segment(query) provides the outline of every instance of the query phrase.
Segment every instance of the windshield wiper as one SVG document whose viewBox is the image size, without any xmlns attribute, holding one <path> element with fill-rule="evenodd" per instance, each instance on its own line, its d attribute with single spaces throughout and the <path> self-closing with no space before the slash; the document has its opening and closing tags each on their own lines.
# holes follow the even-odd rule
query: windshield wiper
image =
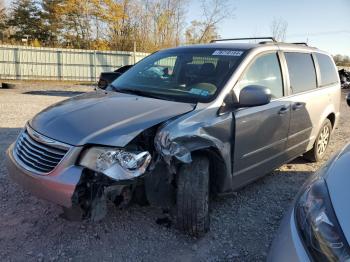
<svg viewBox="0 0 350 262">
<path fill-rule="evenodd" d="M 139 89 L 127 88 L 118 88 L 114 86 L 111 87 L 113 87 L 115 91 L 123 93 L 134 94 L 134 95 L 147 97 L 159 99 L 165 99 L 164 96 L 159 95 L 149 92 L 144 91 Z"/>
</svg>

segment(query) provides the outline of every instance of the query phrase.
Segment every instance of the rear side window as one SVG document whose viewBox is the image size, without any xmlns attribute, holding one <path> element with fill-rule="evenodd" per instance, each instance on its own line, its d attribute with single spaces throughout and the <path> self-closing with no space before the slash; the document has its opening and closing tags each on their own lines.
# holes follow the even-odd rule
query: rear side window
<svg viewBox="0 0 350 262">
<path fill-rule="evenodd" d="M 283 85 L 279 60 L 276 53 L 270 53 L 258 57 L 243 75 L 241 79 L 238 84 L 238 88 L 241 89 L 249 85 L 257 85 L 269 88 L 271 91 L 272 98 L 279 98 L 283 96 Z"/>
<path fill-rule="evenodd" d="M 304 92 L 309 90 L 316 89 L 317 85 L 315 68 L 313 60 L 311 54 L 303 53 L 285 53 L 288 69 L 291 87 L 293 94 Z"/>
<path fill-rule="evenodd" d="M 320 70 L 321 77 L 320 82 L 320 86 L 324 86 L 336 83 L 338 82 L 338 76 L 334 66 L 334 64 L 330 57 L 326 55 L 322 54 L 316 53 L 316 55 L 318 63 Z"/>
</svg>

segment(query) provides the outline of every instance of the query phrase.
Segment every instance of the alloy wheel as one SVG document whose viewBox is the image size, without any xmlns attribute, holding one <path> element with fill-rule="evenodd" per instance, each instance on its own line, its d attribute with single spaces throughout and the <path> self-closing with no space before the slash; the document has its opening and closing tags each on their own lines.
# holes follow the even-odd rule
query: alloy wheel
<svg viewBox="0 0 350 262">
<path fill-rule="evenodd" d="M 327 146 L 329 142 L 330 134 L 330 130 L 328 126 L 327 125 L 323 127 L 322 131 L 319 136 L 317 143 L 317 152 L 319 155 L 323 155 L 325 153 Z"/>
</svg>

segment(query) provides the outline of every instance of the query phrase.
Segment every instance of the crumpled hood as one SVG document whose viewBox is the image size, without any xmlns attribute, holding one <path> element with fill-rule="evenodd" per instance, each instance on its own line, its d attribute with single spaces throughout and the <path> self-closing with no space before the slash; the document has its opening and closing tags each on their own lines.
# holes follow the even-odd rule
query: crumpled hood
<svg viewBox="0 0 350 262">
<path fill-rule="evenodd" d="M 350 193 L 349 187 L 350 189 L 350 144 L 349 142 L 337 156 L 335 156 L 330 165 L 325 176 L 326 181 L 333 207 L 340 225 L 347 240 L 350 244 L 350 209 L 349 205 Z"/>
<path fill-rule="evenodd" d="M 36 115 L 29 123 L 32 128 L 43 135 L 61 142 L 76 146 L 88 144 L 96 144 L 122 147 L 126 145 L 135 137 L 144 130 L 171 118 L 188 112 L 193 110 L 195 105 L 138 96 L 113 92 L 92 92 L 86 94 L 74 97 L 51 106 Z"/>
</svg>

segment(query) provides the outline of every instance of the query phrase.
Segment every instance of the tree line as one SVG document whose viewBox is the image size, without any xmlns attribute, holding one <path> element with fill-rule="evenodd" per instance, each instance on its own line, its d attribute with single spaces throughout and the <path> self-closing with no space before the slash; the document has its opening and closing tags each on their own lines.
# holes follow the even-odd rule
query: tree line
<svg viewBox="0 0 350 262">
<path fill-rule="evenodd" d="M 150 52 L 163 48 L 173 47 L 183 43 L 203 43 L 219 37 L 217 27 L 223 20 L 233 16 L 234 11 L 229 5 L 229 0 L 200 0 L 200 11 L 202 15 L 200 20 L 191 21 L 190 25 L 186 24 L 187 10 L 190 0 L 15 0 L 7 9 L 0 0 L 0 42 L 6 44 L 22 44 L 36 46 L 107 50 L 119 50 L 132 51 L 136 42 L 137 51 Z"/>
<path fill-rule="evenodd" d="M 341 66 L 350 67 L 350 57 L 346 55 L 342 55 L 338 54 L 334 56 L 333 57 L 335 62 L 337 66 Z"/>
</svg>

